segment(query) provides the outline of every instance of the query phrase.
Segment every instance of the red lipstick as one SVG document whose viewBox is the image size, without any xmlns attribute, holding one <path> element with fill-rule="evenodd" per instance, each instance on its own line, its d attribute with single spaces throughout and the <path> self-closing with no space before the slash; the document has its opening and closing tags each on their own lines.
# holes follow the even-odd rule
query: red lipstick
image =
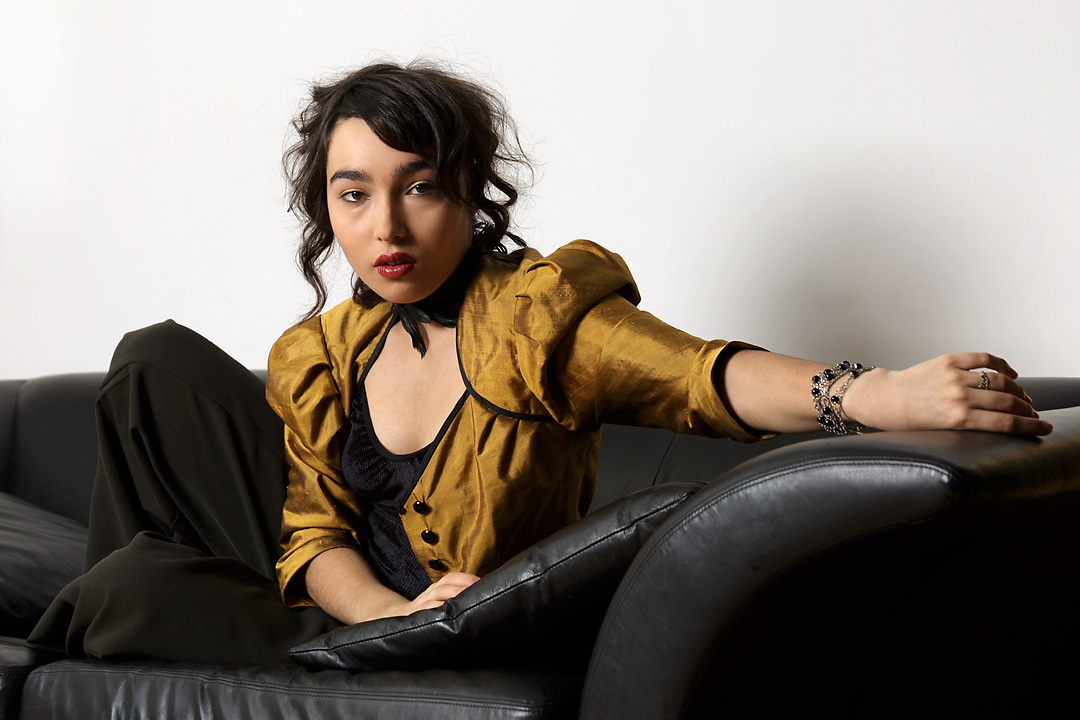
<svg viewBox="0 0 1080 720">
<path fill-rule="evenodd" d="M 374 265 L 377 272 L 383 277 L 393 279 L 402 277 L 412 271 L 415 266 L 416 260 L 405 253 L 396 252 L 389 254 L 382 254 L 376 260 Z"/>
</svg>

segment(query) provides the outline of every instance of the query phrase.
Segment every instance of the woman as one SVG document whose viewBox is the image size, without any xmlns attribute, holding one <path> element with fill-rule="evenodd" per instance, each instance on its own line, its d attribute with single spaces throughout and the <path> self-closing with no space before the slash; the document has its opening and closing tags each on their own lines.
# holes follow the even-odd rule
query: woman
<svg viewBox="0 0 1080 720">
<path fill-rule="evenodd" d="M 435 608 L 522 549 L 584 514 L 591 498 L 601 423 L 613 420 L 749 441 L 768 433 L 810 431 L 822 426 L 843 434 L 867 425 L 883 429 L 964 428 L 1031 434 L 1048 434 L 1007 363 L 983 352 L 948 355 L 899 372 L 841 364 L 831 368 L 766 352 L 748 345 L 695 339 L 636 309 L 637 290 L 622 259 L 591 243 L 576 241 L 544 258 L 531 249 L 508 252 L 502 243 L 525 244 L 509 231 L 509 212 L 518 195 L 506 169 L 523 160 L 499 101 L 483 88 L 432 66 L 377 64 L 318 88 L 296 123 L 299 139 L 285 156 L 294 207 L 305 220 L 299 263 L 318 300 L 306 319 L 282 335 L 270 353 L 266 398 L 284 423 L 284 454 L 280 448 L 281 425 L 255 397 L 258 383 L 201 337 L 168 323 L 131 334 L 121 343 L 99 398 L 102 458 L 95 486 L 86 574 L 60 594 L 31 639 L 72 653 L 254 662 L 281 659 L 288 647 L 337 625 Z M 336 241 L 355 272 L 354 297 L 319 316 L 327 295 L 318 268 Z"/>
</svg>

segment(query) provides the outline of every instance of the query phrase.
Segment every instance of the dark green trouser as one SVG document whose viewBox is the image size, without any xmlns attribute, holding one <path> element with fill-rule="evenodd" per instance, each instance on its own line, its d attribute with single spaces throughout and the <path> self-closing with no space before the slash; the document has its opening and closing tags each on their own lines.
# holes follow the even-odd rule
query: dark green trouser
<svg viewBox="0 0 1080 720">
<path fill-rule="evenodd" d="M 253 663 L 285 661 L 288 648 L 337 626 L 337 622 L 317 608 L 287 609 L 281 602 L 274 573 L 287 476 L 281 422 L 265 402 L 262 382 L 205 338 L 169 321 L 127 334 L 117 348 L 97 401 L 99 460 L 92 499 L 85 574 L 63 589 L 32 633 L 31 642 L 76 656 L 112 657 L 123 656 Z"/>
</svg>

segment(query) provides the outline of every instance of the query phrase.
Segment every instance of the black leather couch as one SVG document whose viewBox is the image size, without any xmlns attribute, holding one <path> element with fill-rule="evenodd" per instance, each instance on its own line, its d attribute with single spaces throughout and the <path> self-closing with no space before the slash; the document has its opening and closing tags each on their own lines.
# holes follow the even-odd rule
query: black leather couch
<svg viewBox="0 0 1080 720">
<path fill-rule="evenodd" d="M 0 382 L 0 579 L 0 718 L 124 717 L 381 718 L 661 718 L 813 712 L 832 716 L 985 715 L 1036 715 L 1072 701 L 1080 581 L 1080 379 L 1034 378 L 1024 384 L 1056 432 L 1041 439 L 954 432 L 878 433 L 855 438 L 785 437 L 748 446 L 639 428 L 605 427 L 594 513 L 550 543 L 485 580 L 490 596 L 526 598 L 497 632 L 498 652 L 467 653 L 486 609 L 453 620 L 446 653 L 365 673 L 288 664 L 257 667 L 133 660 L 62 659 L 32 650 L 23 640 L 39 608 L 60 585 L 79 571 L 95 454 L 93 403 L 100 374 L 77 374 Z M 613 560 L 602 570 L 613 578 L 584 592 L 542 573 L 557 565 L 587 576 L 598 559 L 566 547 L 599 547 L 593 518 L 622 519 L 652 485 L 666 491 L 663 522 L 638 524 L 628 569 Z M 530 628 L 530 618 L 543 616 L 547 605 L 560 607 L 556 620 L 574 630 L 554 643 Z M 508 594 L 524 575 L 531 577 L 530 596 Z M 378 640 L 377 652 L 396 662 L 398 646 Z M 431 635 L 422 635 L 420 659 Z"/>
</svg>

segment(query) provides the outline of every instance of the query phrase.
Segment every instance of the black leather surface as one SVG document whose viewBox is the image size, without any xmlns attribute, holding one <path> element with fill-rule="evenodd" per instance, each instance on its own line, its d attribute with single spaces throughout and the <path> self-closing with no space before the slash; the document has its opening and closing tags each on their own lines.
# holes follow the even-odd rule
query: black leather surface
<svg viewBox="0 0 1080 720">
<path fill-rule="evenodd" d="M 658 474 L 676 434 L 669 431 L 620 425 L 605 425 L 602 430 L 600 451 L 598 461 L 596 486 L 590 509 L 590 513 L 630 494 L 658 484 Z M 688 477 L 684 480 L 694 482 L 694 478 Z"/>
<path fill-rule="evenodd" d="M 54 655 L 35 650 L 28 647 L 23 639 L 0 636 L 0 720 L 14 720 L 18 717 L 21 694 L 23 685 L 30 672 L 35 668 L 57 659 Z"/>
<path fill-rule="evenodd" d="M 825 432 L 783 435 L 752 443 L 741 443 L 723 439 L 684 435 L 661 429 L 614 425 L 604 425 L 597 472 L 597 483 L 590 513 L 633 492 L 656 485 L 673 482 L 692 482 L 706 484 L 743 462 L 776 449 L 809 440 L 832 437 Z"/>
<path fill-rule="evenodd" d="M 11 476 L 9 491 L 41 507 L 86 524 L 97 455 L 94 404 L 103 373 L 83 373 L 43 377 L 26 381 L 20 388 L 10 470 Z"/>
<path fill-rule="evenodd" d="M 340 671 L 313 672 L 287 665 L 252 667 L 179 663 L 133 663 L 66 660 L 35 670 L 24 684 L 21 720 L 85 720 L 89 718 L 122 717 L 129 720 L 256 718 L 262 720 L 309 718 L 323 720 L 377 718 L 381 720 L 532 719 L 575 718 L 580 688 L 580 676 L 549 673 L 428 671 L 415 673 L 387 672 L 356 674 Z"/>
<path fill-rule="evenodd" d="M 1066 377 L 1034 377 L 1018 379 L 1031 398 L 1036 411 L 1040 411 L 1080 406 L 1080 378 Z"/>
<path fill-rule="evenodd" d="M 340 628 L 290 651 L 294 660 L 310 667 L 355 670 L 490 667 L 526 667 L 583 671 L 609 600 L 628 565 L 657 526 L 676 508 L 697 490 L 697 484 L 674 483 L 645 490 L 611 505 L 541 541 L 442 606 L 399 618 L 389 618 Z"/>
<path fill-rule="evenodd" d="M 14 436 L 14 428 L 16 417 L 18 392 L 24 380 L 0 380 L 0 491 L 7 492 L 10 486 L 10 469 Z"/>
<path fill-rule="evenodd" d="M 1021 524 L 1025 531 L 1004 529 L 1011 519 L 1069 512 L 1073 522 L 1057 522 L 1061 527 L 1076 526 L 1080 501 L 1080 407 L 1042 413 L 1056 428 L 1052 435 L 1039 439 L 956 432 L 883 434 L 803 443 L 751 461 L 691 497 L 650 539 L 628 571 L 610 607 L 594 653 L 583 698 L 582 718 L 682 718 L 697 696 L 697 711 L 714 707 L 724 695 L 718 688 L 697 686 L 723 658 L 725 640 L 771 588 L 787 576 L 842 548 L 857 547 L 868 538 L 893 534 L 900 539 L 892 560 L 918 562 L 904 553 L 911 536 L 900 534 L 903 527 L 961 531 L 991 527 L 990 540 L 1006 532 L 1019 545 L 1040 523 Z M 1078 545 L 1046 541 L 1041 552 L 1068 573 Z M 797 670 L 827 679 L 829 647 L 821 644 L 799 657 L 820 659 Z M 840 617 L 835 636 L 878 632 L 872 627 L 844 627 Z M 762 641 L 782 657 L 785 638 L 765 634 Z M 777 689 L 798 679 L 798 675 L 765 677 Z M 847 568 L 850 591 L 859 590 L 858 564 Z M 1042 597 L 1034 590 L 1033 602 L 1050 608 L 1055 592 Z M 936 611 L 963 615 L 965 608 L 939 605 Z M 802 591 L 814 594 L 813 573 Z M 875 652 L 887 657 L 888 650 L 870 643 Z M 962 552 L 955 567 L 965 568 Z"/>
<path fill-rule="evenodd" d="M 0 574 L 0 636 L 26 637 L 55 595 L 82 572 L 87 529 L 74 521 L 44 510 L 9 494 L 0 492 Z"/>
</svg>

